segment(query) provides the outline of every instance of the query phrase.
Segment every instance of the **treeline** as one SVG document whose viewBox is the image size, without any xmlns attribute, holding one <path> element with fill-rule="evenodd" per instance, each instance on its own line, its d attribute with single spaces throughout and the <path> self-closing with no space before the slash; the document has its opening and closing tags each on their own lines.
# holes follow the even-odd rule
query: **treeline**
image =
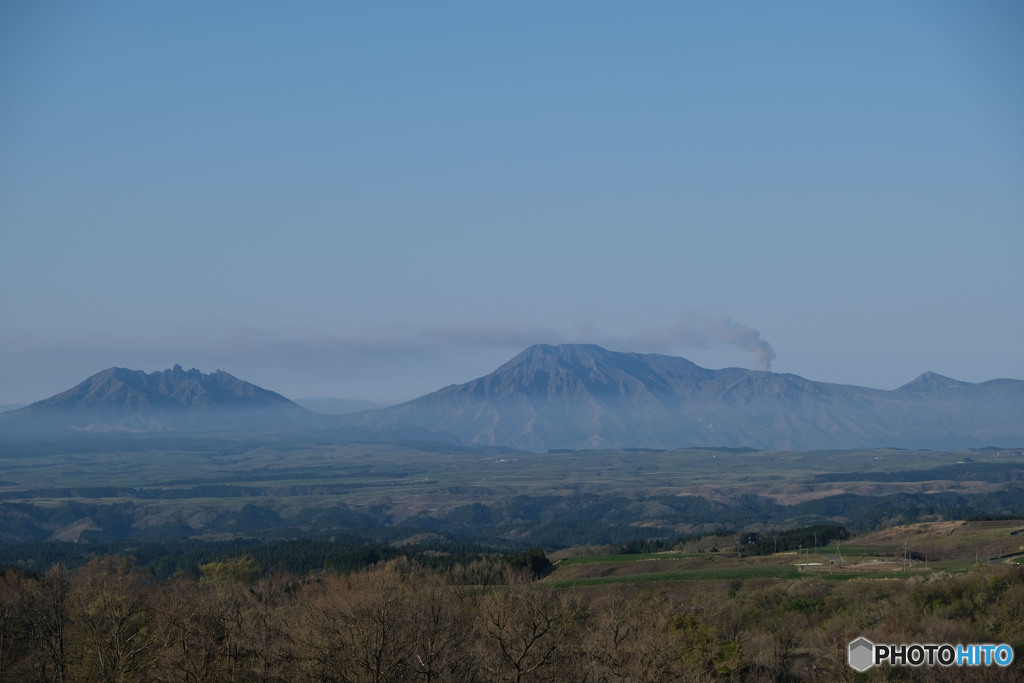
<svg viewBox="0 0 1024 683">
<path fill-rule="evenodd" d="M 384 544 L 428 532 L 455 541 L 495 546 L 514 540 L 527 546 L 537 545 L 550 549 L 584 545 L 622 544 L 670 538 L 683 529 L 693 534 L 726 529 L 760 529 L 798 524 L 840 524 L 854 532 L 921 521 L 1024 516 L 1024 489 L 1013 487 L 981 494 L 941 493 L 902 493 L 882 496 L 834 495 L 786 506 L 766 497 L 745 494 L 723 503 L 698 496 L 653 496 L 637 498 L 589 494 L 538 496 L 521 495 L 486 503 L 473 502 L 451 509 L 399 517 L 390 505 L 350 506 L 340 502 L 329 506 L 293 506 L 272 496 L 238 499 L 235 495 L 261 490 L 256 487 L 210 485 L 192 488 L 193 493 L 222 497 L 198 500 L 188 506 L 157 501 L 125 499 L 110 503 L 87 500 L 67 500 L 51 506 L 24 502 L 0 502 L 0 540 L 6 543 L 46 541 L 62 530 L 75 529 L 81 542 L 108 542 L 123 539 L 151 543 L 189 536 L 258 536 L 262 538 L 291 538 L 311 536 L 356 536 Z M 302 485 L 307 493 L 320 492 L 316 484 Z"/>
<path fill-rule="evenodd" d="M 0 544 L 0 566 L 15 567 L 38 573 L 55 564 L 61 564 L 73 569 L 103 555 L 128 555 L 159 579 L 165 579 L 179 573 L 197 577 L 199 565 L 247 554 L 266 570 L 302 575 L 318 572 L 350 573 L 378 563 L 402 558 L 420 565 L 437 569 L 487 556 L 517 558 L 524 553 L 540 553 L 540 549 L 527 549 L 521 545 L 509 543 L 495 546 L 440 540 L 426 540 L 413 544 L 396 545 L 371 541 L 359 536 L 340 536 L 329 538 L 269 539 L 239 538 L 217 541 L 180 538 L 162 542 L 115 541 L 96 543 L 45 542 L 39 543 Z"/>
<path fill-rule="evenodd" d="M 0 544 L 0 565 L 40 572 L 57 563 L 73 569 L 100 555 L 129 555 L 159 579 L 167 579 L 178 572 L 198 577 L 198 567 L 202 564 L 246 554 L 267 570 L 303 575 L 323 571 L 341 573 L 357 571 L 378 563 L 401 559 L 434 569 L 441 569 L 487 556 L 517 558 L 530 553 L 544 555 L 540 547 L 511 542 L 481 543 L 448 540 L 441 537 L 422 539 L 414 543 L 380 542 L 354 533 L 328 537 L 307 537 L 292 539 L 264 539 L 241 537 L 225 540 L 200 540 L 183 537 L 155 542 L 126 540 L 84 543 L 50 541 L 35 543 Z M 850 535 L 845 528 L 837 525 L 821 525 L 764 533 L 752 533 L 732 531 L 705 536 L 719 540 L 714 549 L 756 555 L 812 547 L 816 534 L 819 547 Z M 599 544 L 608 554 L 639 554 L 678 549 L 699 537 L 674 535 L 660 538 L 634 538 Z"/>
<path fill-rule="evenodd" d="M 815 525 L 796 529 L 765 533 L 752 533 L 743 535 L 740 548 L 744 554 L 753 555 L 767 555 L 795 550 L 823 548 L 835 542 L 848 539 L 850 535 L 847 529 L 838 525 Z"/>
<path fill-rule="evenodd" d="M 485 542 L 496 537 L 514 537 L 528 543 L 549 548 L 589 545 L 640 543 L 673 537 L 677 526 L 699 530 L 792 525 L 796 519 L 804 526 L 811 522 L 826 525 L 838 522 L 851 531 L 865 531 L 883 525 L 892 525 L 939 519 L 951 520 L 988 516 L 1024 516 L 1024 492 L 1019 488 L 981 494 L 936 493 L 930 494 L 901 493 L 882 496 L 841 494 L 784 506 L 769 498 L 743 494 L 727 502 L 714 501 L 700 496 L 655 496 L 640 498 L 586 494 L 570 496 L 520 496 L 487 504 L 470 502 L 436 518 L 422 516 L 406 519 L 404 525 Z M 645 518 L 646 505 L 657 506 L 657 524 L 637 525 L 636 520 Z"/>
<path fill-rule="evenodd" d="M 0 573 L 0 681 L 152 681 L 157 683 L 243 681 L 549 681 L 598 682 L 855 680 L 846 662 L 847 643 L 862 635 L 875 642 L 1006 643 L 1024 652 L 1024 577 L 1019 567 L 981 568 L 967 575 L 916 577 L 901 581 L 862 579 L 830 582 L 821 578 L 720 580 L 554 590 L 529 569 L 544 556 L 533 550 L 515 558 L 479 558 L 433 570 L 400 557 L 348 575 L 318 573 L 304 576 L 266 571 L 249 555 L 203 563 L 197 577 L 181 573 L 163 582 L 123 555 L 99 557 L 72 571 L 57 564 L 38 577 L 11 569 Z M 865 680 L 947 680 L 951 674 L 963 681 L 1020 680 L 1022 666 L 1017 661 L 1010 667 L 876 670 Z"/>
<path fill-rule="evenodd" d="M 1017 462 L 995 463 L 975 462 L 968 459 L 960 463 L 921 470 L 823 473 L 815 476 L 816 482 L 846 482 L 851 481 L 868 482 L 974 481 L 983 481 L 991 483 L 1019 482 L 1024 480 L 1024 468 Z"/>
</svg>

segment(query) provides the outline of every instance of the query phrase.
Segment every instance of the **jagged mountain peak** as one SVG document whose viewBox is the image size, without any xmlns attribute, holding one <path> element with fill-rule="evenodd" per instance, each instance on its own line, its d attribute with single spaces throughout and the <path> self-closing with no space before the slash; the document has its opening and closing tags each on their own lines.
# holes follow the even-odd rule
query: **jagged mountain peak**
<svg viewBox="0 0 1024 683">
<path fill-rule="evenodd" d="M 24 427 L 29 430 L 126 431 L 134 432 L 245 429 L 267 430 L 298 426 L 314 426 L 318 421 L 316 415 L 281 395 L 237 378 L 221 369 L 209 375 L 194 368 L 187 370 L 176 364 L 172 369 L 149 373 L 116 366 L 100 371 L 68 390 L 5 415 L 5 426 Z"/>
</svg>

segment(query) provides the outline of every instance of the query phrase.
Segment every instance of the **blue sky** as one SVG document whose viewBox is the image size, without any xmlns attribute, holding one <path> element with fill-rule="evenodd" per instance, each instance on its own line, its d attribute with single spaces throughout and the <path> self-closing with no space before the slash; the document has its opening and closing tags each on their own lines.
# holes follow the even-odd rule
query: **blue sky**
<svg viewBox="0 0 1024 683">
<path fill-rule="evenodd" d="M 24 2 L 0 5 L 0 403 L 38 401 L 114 364 L 151 371 L 175 365 L 225 371 L 288 395 L 398 401 L 487 373 L 531 343 L 596 342 L 618 350 L 672 353 L 709 367 L 766 367 L 819 380 L 894 389 L 927 369 L 967 381 L 1024 376 L 1024 8 L 1020 2 L 282 3 Z"/>
</svg>

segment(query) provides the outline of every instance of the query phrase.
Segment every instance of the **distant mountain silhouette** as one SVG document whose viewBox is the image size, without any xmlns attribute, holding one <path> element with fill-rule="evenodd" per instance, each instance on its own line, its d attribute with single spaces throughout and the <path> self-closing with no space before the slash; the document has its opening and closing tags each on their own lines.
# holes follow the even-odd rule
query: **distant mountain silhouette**
<svg viewBox="0 0 1024 683">
<path fill-rule="evenodd" d="M 59 437 L 88 434 L 185 434 L 190 433 L 296 431 L 332 441 L 399 441 L 458 443 L 538 451 L 558 449 L 701 446 L 807 450 L 894 446 L 906 448 L 955 448 L 993 445 L 1024 446 L 1024 380 L 1000 379 L 974 384 L 928 372 L 893 391 L 810 381 L 800 376 L 734 368 L 710 371 L 680 357 L 608 351 L 596 345 L 538 345 L 529 348 L 493 372 L 468 383 L 448 387 L 400 405 L 348 415 L 319 415 L 277 394 L 220 371 L 210 374 L 180 368 L 151 373 L 114 367 L 103 371 L 61 394 L 0 415 L 0 438 Z"/>
<path fill-rule="evenodd" d="M 894 391 L 816 382 L 794 375 L 731 368 L 710 371 L 681 358 L 662 355 L 612 352 L 595 345 L 533 345 L 492 373 L 464 384 L 450 386 L 400 405 L 341 418 L 346 425 L 378 428 L 403 424 L 454 434 L 465 442 L 539 451 L 562 448 L 682 447 L 689 446 L 750 447 L 765 449 L 829 449 L 893 446 L 909 448 L 957 448 L 997 444 L 1024 445 L 1024 380 L 996 380 L 972 385 L 929 372 Z"/>
<path fill-rule="evenodd" d="M 205 374 L 195 369 L 185 370 L 177 364 L 173 369 L 152 373 L 115 367 L 99 372 L 67 391 L 17 410 L 0 415 L 0 431 L 25 433 L 106 432 L 186 432 L 252 430 L 260 431 L 321 426 L 320 417 L 280 395 L 239 379 L 223 371 Z"/>
</svg>

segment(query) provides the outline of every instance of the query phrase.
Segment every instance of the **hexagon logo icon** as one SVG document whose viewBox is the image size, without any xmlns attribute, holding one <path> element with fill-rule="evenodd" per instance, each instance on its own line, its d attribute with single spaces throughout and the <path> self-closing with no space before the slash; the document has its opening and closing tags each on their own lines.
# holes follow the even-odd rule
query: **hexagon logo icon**
<svg viewBox="0 0 1024 683">
<path fill-rule="evenodd" d="M 850 666 L 858 672 L 862 672 L 874 665 L 874 644 L 870 641 L 863 637 L 859 638 L 849 643 L 848 650 L 848 662 Z"/>
</svg>

